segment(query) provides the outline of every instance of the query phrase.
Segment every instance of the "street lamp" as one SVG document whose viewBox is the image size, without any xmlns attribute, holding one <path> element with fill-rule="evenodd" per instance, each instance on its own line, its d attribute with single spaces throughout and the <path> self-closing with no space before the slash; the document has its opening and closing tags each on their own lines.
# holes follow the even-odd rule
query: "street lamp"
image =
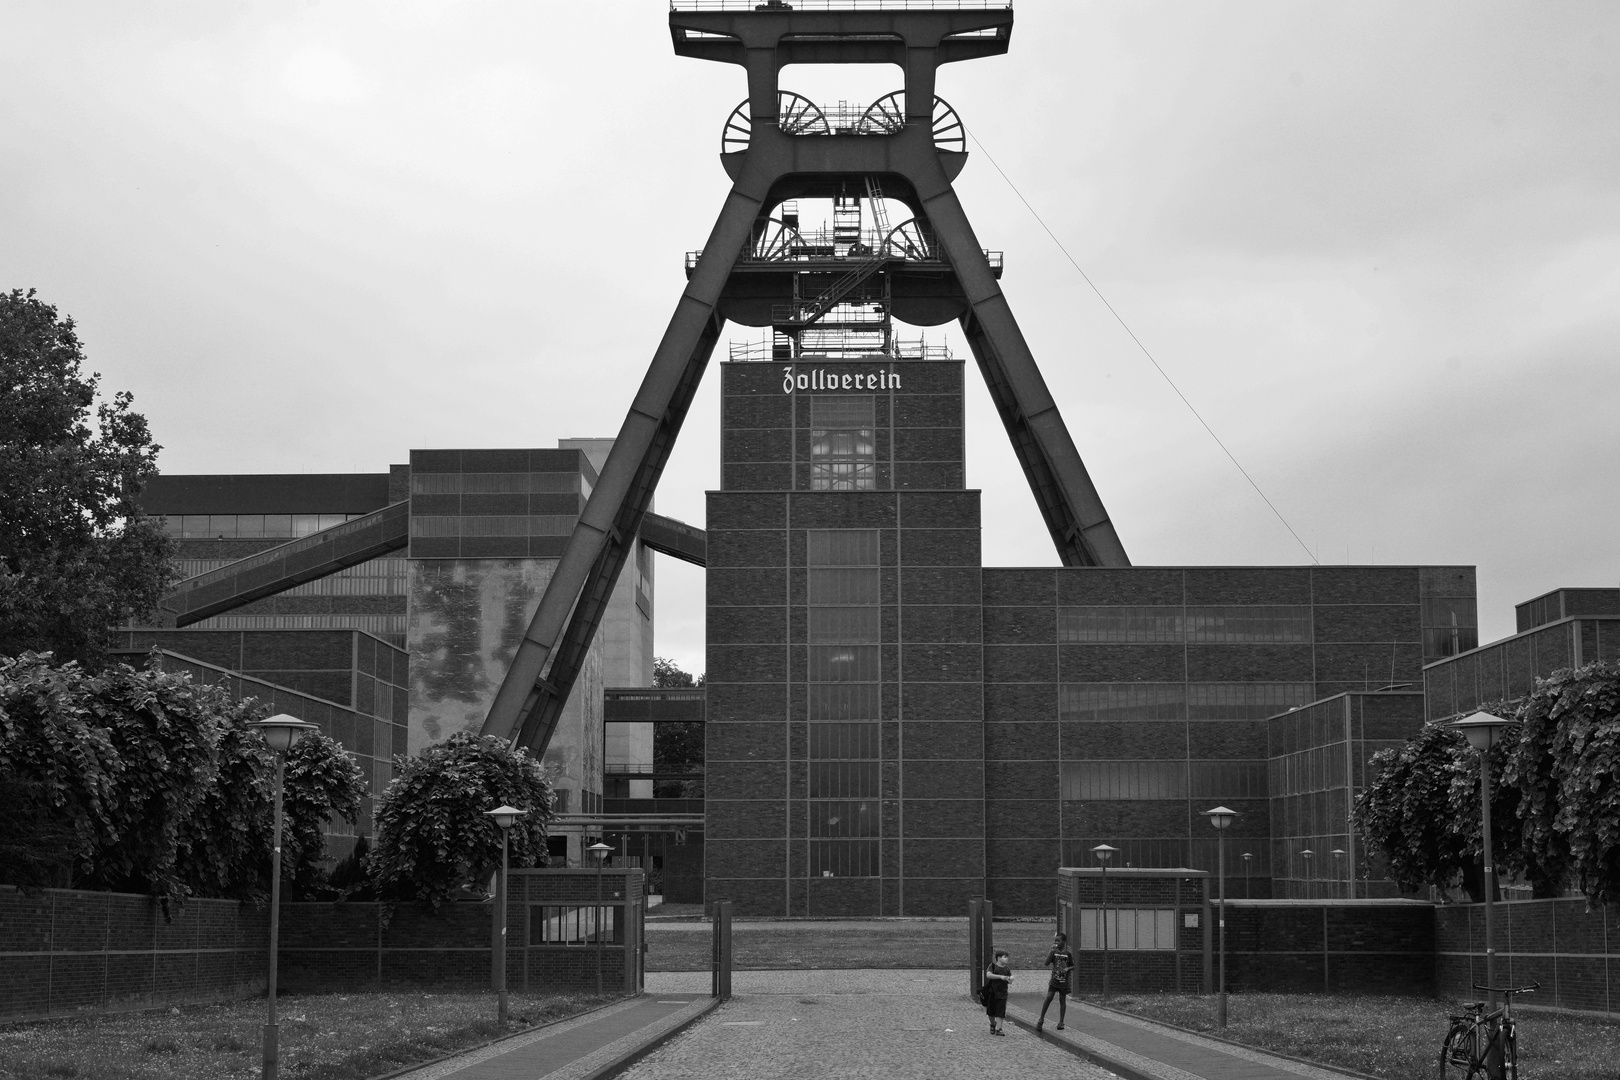
<svg viewBox="0 0 1620 1080">
<path fill-rule="evenodd" d="M 1216 1028 L 1225 1030 L 1227 1021 L 1227 1000 L 1225 962 L 1226 956 L 1225 939 L 1224 850 L 1224 834 L 1238 814 L 1223 805 L 1202 813 L 1217 831 L 1218 840 L 1219 934 L 1219 966 Z"/>
<path fill-rule="evenodd" d="M 1490 803 L 1489 751 L 1510 721 L 1485 712 L 1476 712 L 1468 716 L 1455 721 L 1450 725 L 1463 733 L 1472 747 L 1479 752 L 1481 783 L 1483 879 L 1485 906 L 1486 982 L 1489 987 L 1496 987 L 1495 970 L 1494 926 L 1495 872 L 1493 862 Z M 1490 992 L 1490 1002 L 1494 1008 L 1495 990 Z"/>
<path fill-rule="evenodd" d="M 506 962 L 508 919 L 507 906 L 508 838 L 510 829 L 526 812 L 504 804 L 493 810 L 484 812 L 484 816 L 492 818 L 501 831 L 501 867 L 497 882 L 495 920 L 499 930 L 494 936 L 493 980 L 498 999 L 498 1020 L 503 1029 L 509 1018 L 509 999 L 506 982 Z"/>
<path fill-rule="evenodd" d="M 595 922 L 595 931 L 597 942 L 596 958 L 597 992 L 599 996 L 603 993 L 602 971 L 603 967 L 603 920 L 602 897 L 602 872 L 606 856 L 613 850 L 610 846 L 599 841 L 588 848 L 597 858 L 597 906 Z"/>
<path fill-rule="evenodd" d="M 1241 857 L 1244 865 L 1245 899 L 1252 899 L 1252 894 L 1250 880 L 1250 867 L 1253 857 L 1252 853 L 1244 852 Z"/>
<path fill-rule="evenodd" d="M 1305 871 L 1305 880 L 1304 894 L 1308 899 L 1311 894 L 1311 887 L 1313 883 L 1312 862 L 1315 853 L 1311 849 L 1307 848 L 1301 851 L 1301 855 L 1304 861 Z"/>
<path fill-rule="evenodd" d="M 1105 844 L 1101 844 L 1091 849 L 1101 868 L 1101 935 L 1104 962 L 1102 980 L 1102 999 L 1107 1000 L 1109 996 L 1109 961 L 1107 927 L 1107 898 L 1106 869 L 1110 857 L 1120 849 Z"/>
<path fill-rule="evenodd" d="M 279 1064 L 277 1002 L 277 970 L 279 935 L 279 909 L 283 820 L 283 792 L 285 757 L 303 735 L 317 729 L 316 725 L 286 714 L 278 714 L 252 725 L 260 731 L 275 756 L 271 902 L 269 921 L 269 954 L 267 988 L 267 1019 L 263 1033 L 263 1058 L 262 1075 L 265 1080 L 276 1080 Z"/>
<path fill-rule="evenodd" d="M 1344 849 L 1335 848 L 1331 852 L 1334 858 L 1335 864 L 1335 887 L 1337 888 L 1342 871 L 1344 859 L 1346 852 Z M 1346 882 L 1346 891 L 1348 894 L 1348 882 Z"/>
</svg>

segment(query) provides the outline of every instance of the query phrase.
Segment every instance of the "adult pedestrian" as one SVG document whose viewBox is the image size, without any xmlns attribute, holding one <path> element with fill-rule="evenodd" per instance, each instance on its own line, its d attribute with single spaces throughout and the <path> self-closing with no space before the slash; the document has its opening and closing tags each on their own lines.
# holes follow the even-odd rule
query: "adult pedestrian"
<svg viewBox="0 0 1620 1080">
<path fill-rule="evenodd" d="M 1074 958 L 1067 946 L 1066 934 L 1060 931 L 1055 934 L 1052 948 L 1042 963 L 1051 969 L 1047 992 L 1036 1027 L 1037 1032 L 1042 1030 L 1048 1009 L 1055 995 L 1059 1002 L 1058 1030 L 1064 1030 L 1066 1017 L 1066 1001 L 1070 988 L 1070 979 L 1074 966 Z"/>
</svg>

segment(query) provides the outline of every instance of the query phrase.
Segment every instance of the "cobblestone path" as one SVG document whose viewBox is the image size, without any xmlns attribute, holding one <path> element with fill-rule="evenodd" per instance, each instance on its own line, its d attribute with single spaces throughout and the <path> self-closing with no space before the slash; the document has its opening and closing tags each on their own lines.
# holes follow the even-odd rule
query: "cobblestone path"
<svg viewBox="0 0 1620 1080">
<path fill-rule="evenodd" d="M 733 999 L 623 1074 L 629 1080 L 814 1080 L 818 1078 L 895 1078 L 899 1080 L 952 1080 L 1000 1075 L 1019 1080 L 1115 1080 L 1113 1076 L 1008 1024 L 1006 1037 L 991 1037 L 984 1012 L 965 997 L 965 978 L 954 971 L 741 971 L 733 973 Z M 707 988 L 707 974 L 672 973 L 648 973 L 649 993 L 697 992 Z"/>
</svg>

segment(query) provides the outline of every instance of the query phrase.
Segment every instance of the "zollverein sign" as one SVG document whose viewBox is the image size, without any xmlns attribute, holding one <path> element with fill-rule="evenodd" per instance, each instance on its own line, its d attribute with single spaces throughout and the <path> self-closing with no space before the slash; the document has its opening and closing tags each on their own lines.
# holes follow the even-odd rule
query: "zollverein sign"
<svg viewBox="0 0 1620 1080">
<path fill-rule="evenodd" d="M 798 390 L 830 391 L 837 390 L 880 390 L 901 389 L 899 372 L 882 371 L 874 373 L 828 373 L 819 368 L 807 373 L 795 373 L 791 366 L 784 369 L 782 389 L 786 395 Z"/>
</svg>

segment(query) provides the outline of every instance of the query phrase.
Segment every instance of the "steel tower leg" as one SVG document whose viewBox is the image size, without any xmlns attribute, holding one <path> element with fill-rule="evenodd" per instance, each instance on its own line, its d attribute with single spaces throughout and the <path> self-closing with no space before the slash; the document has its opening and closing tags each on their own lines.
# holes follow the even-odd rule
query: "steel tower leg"
<svg viewBox="0 0 1620 1080">
<path fill-rule="evenodd" d="M 948 184 L 923 200 L 928 218 L 962 286 L 969 306 L 959 320 L 1065 566 L 1127 566 L 1131 564 L 1005 297 L 995 279 L 955 191 Z"/>
<path fill-rule="evenodd" d="M 591 495 L 485 719 L 481 733 L 510 738 L 539 754 L 544 752 L 600 622 L 723 325 L 716 307 L 760 210 L 764 196 L 744 189 L 752 186 L 746 176 L 730 192 L 620 430 Z"/>
</svg>

